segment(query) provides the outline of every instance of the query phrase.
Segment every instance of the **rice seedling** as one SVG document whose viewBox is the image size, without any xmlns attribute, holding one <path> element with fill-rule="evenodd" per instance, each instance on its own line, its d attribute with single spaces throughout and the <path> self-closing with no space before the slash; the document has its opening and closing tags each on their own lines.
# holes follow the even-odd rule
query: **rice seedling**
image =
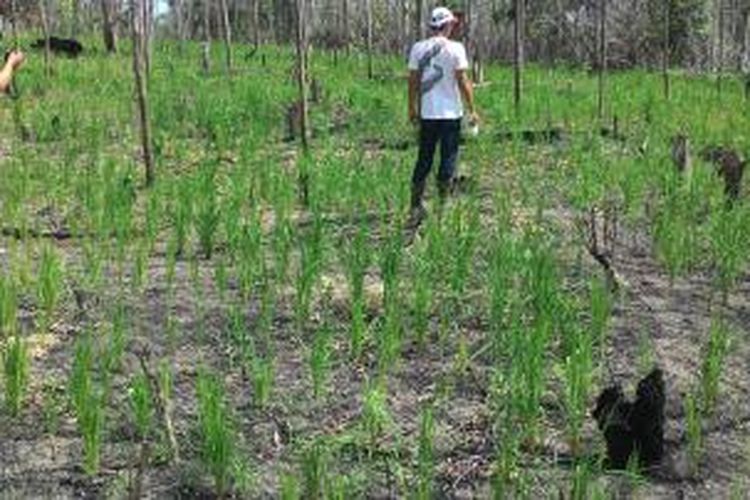
<svg viewBox="0 0 750 500">
<path fill-rule="evenodd" d="M 323 324 L 317 328 L 314 334 L 313 343 L 309 357 L 309 362 L 313 387 L 313 394 L 316 399 L 320 399 L 324 394 L 331 363 L 332 351 L 332 335 L 331 328 L 327 320 L 324 319 Z"/>
<path fill-rule="evenodd" d="M 280 498 L 283 500 L 297 500 L 302 497 L 300 491 L 300 487 L 298 479 L 294 474 L 289 473 L 287 474 L 282 474 L 280 480 Z"/>
<path fill-rule="evenodd" d="M 428 260 L 426 254 L 426 245 L 421 245 L 414 258 L 415 275 L 412 288 L 413 290 L 413 327 L 417 344 L 423 349 L 426 347 L 429 331 L 430 315 L 434 292 L 431 277 L 432 265 Z"/>
<path fill-rule="evenodd" d="M 392 420 L 388 407 L 386 390 L 381 383 L 369 383 L 365 388 L 365 392 L 363 398 L 363 426 L 369 438 L 370 443 L 369 452 L 371 455 L 377 448 L 377 442 L 391 424 Z"/>
<path fill-rule="evenodd" d="M 209 374 L 203 367 L 198 374 L 196 390 L 198 401 L 198 416 L 201 439 L 201 458 L 213 477 L 216 495 L 222 499 L 230 487 L 231 473 L 235 450 L 234 440 L 235 438 L 231 418 L 227 404 L 223 385 L 217 376 Z"/>
<path fill-rule="evenodd" d="M 592 498 L 590 489 L 591 485 L 592 475 L 589 464 L 584 461 L 575 465 L 573 472 L 572 486 L 570 496 L 571 500 L 587 500 Z"/>
<path fill-rule="evenodd" d="M 713 414 L 715 409 L 719 393 L 719 385 L 726 359 L 731 347 L 731 337 L 729 328 L 723 321 L 714 321 L 711 327 L 707 345 L 704 350 L 700 373 L 701 399 L 702 411 L 708 416 Z"/>
<path fill-rule="evenodd" d="M 400 267 L 403 249 L 400 231 L 396 231 L 390 235 L 381 247 L 380 262 L 381 273 L 383 281 L 383 311 L 382 329 L 378 339 L 378 357 L 381 373 L 385 373 L 398 359 L 400 352 L 402 339 L 400 279 Z"/>
<path fill-rule="evenodd" d="M 229 279 L 226 261 L 223 256 L 219 256 L 215 261 L 213 271 L 214 269 L 214 281 L 220 300 L 222 303 L 226 301 L 226 296 L 229 284 Z"/>
<path fill-rule="evenodd" d="M 434 455 L 434 444 L 435 426 L 432 407 L 426 404 L 422 409 L 420 421 L 420 429 L 418 441 L 417 461 L 418 463 L 418 481 L 416 491 L 416 498 L 421 499 L 429 499 L 433 497 Z"/>
<path fill-rule="evenodd" d="M 137 293 L 143 290 L 147 280 L 148 260 L 149 258 L 147 244 L 145 240 L 139 240 L 137 244 L 136 242 L 134 254 L 131 277 L 131 284 L 133 291 Z"/>
<path fill-rule="evenodd" d="M 3 359 L 5 398 L 5 405 L 10 415 L 14 417 L 18 415 L 21 410 L 28 386 L 30 364 L 28 350 L 25 340 L 16 335 L 10 338 L 6 343 L 3 355 Z"/>
<path fill-rule="evenodd" d="M 138 374 L 133 379 L 131 383 L 129 392 L 131 409 L 133 416 L 138 438 L 143 441 L 149 437 L 154 416 L 153 398 L 149 381 L 144 374 Z"/>
<path fill-rule="evenodd" d="M 350 348 L 352 358 L 357 359 L 361 357 L 364 346 L 366 330 L 365 313 L 364 281 L 370 262 L 369 250 L 366 248 L 367 230 L 365 225 L 360 225 L 357 229 L 354 237 L 350 244 L 341 245 L 347 273 L 351 301 Z"/>
<path fill-rule="evenodd" d="M 590 325 L 592 337 L 599 349 L 600 356 L 603 360 L 607 332 L 613 307 L 611 294 L 604 280 L 595 275 L 590 282 Z"/>
<path fill-rule="evenodd" d="M 507 376 L 498 371 L 493 376 L 489 404 L 492 410 L 492 430 L 495 446 L 495 454 L 491 482 L 493 498 L 502 499 L 515 495 L 519 491 L 521 442 L 521 434 L 518 424 L 519 415 L 517 405 L 512 395 L 512 388 Z"/>
<path fill-rule="evenodd" d="M 288 274 L 291 251 L 293 247 L 294 236 L 293 229 L 290 222 L 282 208 L 275 211 L 276 218 L 276 222 L 273 229 L 272 238 L 272 247 L 274 258 L 274 270 L 277 282 L 282 287 L 286 282 Z"/>
<path fill-rule="evenodd" d="M 43 324 L 47 325 L 51 319 L 52 314 L 59 300 L 61 292 L 63 277 L 63 270 L 62 265 L 54 249 L 50 245 L 45 245 L 42 252 L 38 276 L 37 294 L 37 298 L 43 314 Z"/>
<path fill-rule="evenodd" d="M 267 407 L 271 397 L 273 389 L 275 373 L 275 361 L 271 355 L 261 356 L 256 354 L 250 362 L 251 374 L 253 386 L 253 400 L 256 406 L 262 409 Z"/>
<path fill-rule="evenodd" d="M 100 453 L 104 423 L 104 405 L 105 401 L 101 390 L 97 388 L 93 377 L 94 363 L 94 346 L 91 334 L 87 332 L 77 340 L 70 382 L 71 399 L 79 430 L 83 438 L 84 460 L 84 469 L 88 475 L 93 475 L 98 472 L 100 461 Z"/>
<path fill-rule="evenodd" d="M 742 207 L 731 209 L 719 209 L 712 215 L 710 223 L 710 243 L 712 260 L 715 266 L 716 281 L 719 289 L 722 293 L 722 304 L 726 303 L 728 293 L 742 273 L 747 261 L 746 250 L 750 242 L 750 210 Z"/>
<path fill-rule="evenodd" d="M 202 165 L 198 175 L 195 195 L 197 200 L 195 218 L 194 222 L 203 254 L 206 259 L 210 259 L 213 253 L 216 235 L 221 218 L 217 199 L 216 186 L 216 165 L 212 163 L 206 165 Z"/>
<path fill-rule="evenodd" d="M 328 472 L 328 450 L 325 442 L 321 439 L 315 439 L 307 448 L 303 454 L 302 463 L 302 472 L 304 480 L 303 497 L 316 500 L 327 498 L 325 486 Z"/>
<path fill-rule="evenodd" d="M 55 380 L 46 381 L 43 389 L 42 410 L 42 419 L 44 432 L 49 435 L 56 435 L 60 424 L 60 419 L 64 411 L 64 403 L 63 399 L 64 391 L 60 391 L 61 388 Z"/>
<path fill-rule="evenodd" d="M 298 332 L 303 332 L 309 316 L 313 292 L 317 284 L 322 270 L 324 254 L 324 241 L 323 222 L 320 213 L 313 212 L 313 220 L 310 228 L 300 236 L 299 243 L 300 261 L 297 279 L 295 299 L 295 315 Z"/>
<path fill-rule="evenodd" d="M 188 241 L 189 229 L 194 217 L 193 199 L 194 201 L 192 179 L 189 177 L 185 177 L 175 184 L 175 192 L 172 197 L 174 204 L 172 208 L 172 221 L 174 229 L 174 241 L 175 245 L 174 250 L 176 255 L 181 255 L 185 252 Z"/>
<path fill-rule="evenodd" d="M 697 474 L 704 450 L 703 445 L 704 437 L 702 423 L 704 413 L 700 396 L 691 391 L 685 395 L 684 403 L 685 407 L 686 435 L 688 443 L 688 452 L 692 474 Z"/>
<path fill-rule="evenodd" d="M 18 300 L 15 281 L 9 276 L 0 276 L 0 339 L 13 335 L 15 333 L 17 326 Z"/>
<path fill-rule="evenodd" d="M 578 330 L 574 335 L 573 346 L 564 360 L 565 386 L 564 406 L 566 411 L 568 436 L 570 448 L 574 456 L 580 452 L 583 426 L 588 414 L 588 399 L 592 383 L 593 365 L 593 341 L 584 331 Z"/>
</svg>

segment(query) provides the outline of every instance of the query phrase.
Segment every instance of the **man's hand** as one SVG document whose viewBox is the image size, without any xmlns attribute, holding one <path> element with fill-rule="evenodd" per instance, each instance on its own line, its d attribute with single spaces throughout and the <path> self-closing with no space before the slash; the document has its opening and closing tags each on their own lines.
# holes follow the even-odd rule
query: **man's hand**
<svg viewBox="0 0 750 500">
<path fill-rule="evenodd" d="M 22 52 L 17 50 L 12 50 L 8 55 L 7 59 L 7 63 L 15 70 L 21 67 L 25 61 L 25 56 Z"/>
<path fill-rule="evenodd" d="M 481 123 L 481 119 L 476 111 L 470 111 L 467 118 L 470 125 L 478 125 Z"/>
</svg>

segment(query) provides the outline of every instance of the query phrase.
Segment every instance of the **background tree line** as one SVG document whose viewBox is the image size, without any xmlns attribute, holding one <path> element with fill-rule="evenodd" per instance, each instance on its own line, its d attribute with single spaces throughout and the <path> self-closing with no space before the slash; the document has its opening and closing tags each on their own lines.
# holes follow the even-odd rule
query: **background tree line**
<svg viewBox="0 0 750 500">
<path fill-rule="evenodd" d="M 523 40 L 525 61 L 548 64 L 599 65 L 598 42 L 602 2 L 606 2 L 606 63 L 609 68 L 654 67 L 662 63 L 664 54 L 668 53 L 670 65 L 699 70 L 745 70 L 750 50 L 750 0 L 524 0 L 447 0 L 448 6 L 465 14 L 464 37 L 473 56 L 488 60 L 512 61 L 514 56 L 514 25 L 516 4 L 523 6 Z M 424 34 L 427 14 L 434 5 L 423 0 L 162 0 L 168 2 L 157 6 L 157 0 L 143 0 L 150 35 L 188 40 L 221 39 L 230 33 L 234 40 L 251 44 L 295 42 L 299 2 L 306 10 L 307 35 L 314 47 L 344 50 L 367 48 L 368 19 L 372 30 L 372 49 L 377 52 L 404 55 L 413 41 Z M 76 37 L 101 32 L 103 48 L 116 51 L 118 35 L 128 32 L 129 2 L 122 0 L 0 0 L 0 26 L 6 41 L 16 29 L 42 29 L 41 12 L 45 10 L 49 33 Z"/>
</svg>

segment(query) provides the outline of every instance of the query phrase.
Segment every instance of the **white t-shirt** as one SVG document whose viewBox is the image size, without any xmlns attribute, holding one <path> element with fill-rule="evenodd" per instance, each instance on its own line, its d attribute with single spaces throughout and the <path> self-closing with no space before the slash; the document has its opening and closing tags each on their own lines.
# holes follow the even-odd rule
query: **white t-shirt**
<svg viewBox="0 0 750 500">
<path fill-rule="evenodd" d="M 411 51 L 408 64 L 409 70 L 421 72 L 421 119 L 460 119 L 463 115 L 463 107 L 456 77 L 454 72 L 468 69 L 468 62 L 465 48 L 461 43 L 453 41 L 441 36 L 437 36 L 416 43 Z"/>
</svg>

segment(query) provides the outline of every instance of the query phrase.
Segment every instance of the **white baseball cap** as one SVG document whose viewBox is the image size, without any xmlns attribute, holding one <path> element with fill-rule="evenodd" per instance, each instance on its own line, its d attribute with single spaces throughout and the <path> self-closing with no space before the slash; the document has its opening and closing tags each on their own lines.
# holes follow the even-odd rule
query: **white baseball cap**
<svg viewBox="0 0 750 500">
<path fill-rule="evenodd" d="M 437 7 L 432 11 L 430 23 L 430 27 L 434 29 L 439 29 L 446 25 L 447 23 L 455 21 L 455 18 L 453 14 L 448 8 L 442 7 Z"/>
</svg>

